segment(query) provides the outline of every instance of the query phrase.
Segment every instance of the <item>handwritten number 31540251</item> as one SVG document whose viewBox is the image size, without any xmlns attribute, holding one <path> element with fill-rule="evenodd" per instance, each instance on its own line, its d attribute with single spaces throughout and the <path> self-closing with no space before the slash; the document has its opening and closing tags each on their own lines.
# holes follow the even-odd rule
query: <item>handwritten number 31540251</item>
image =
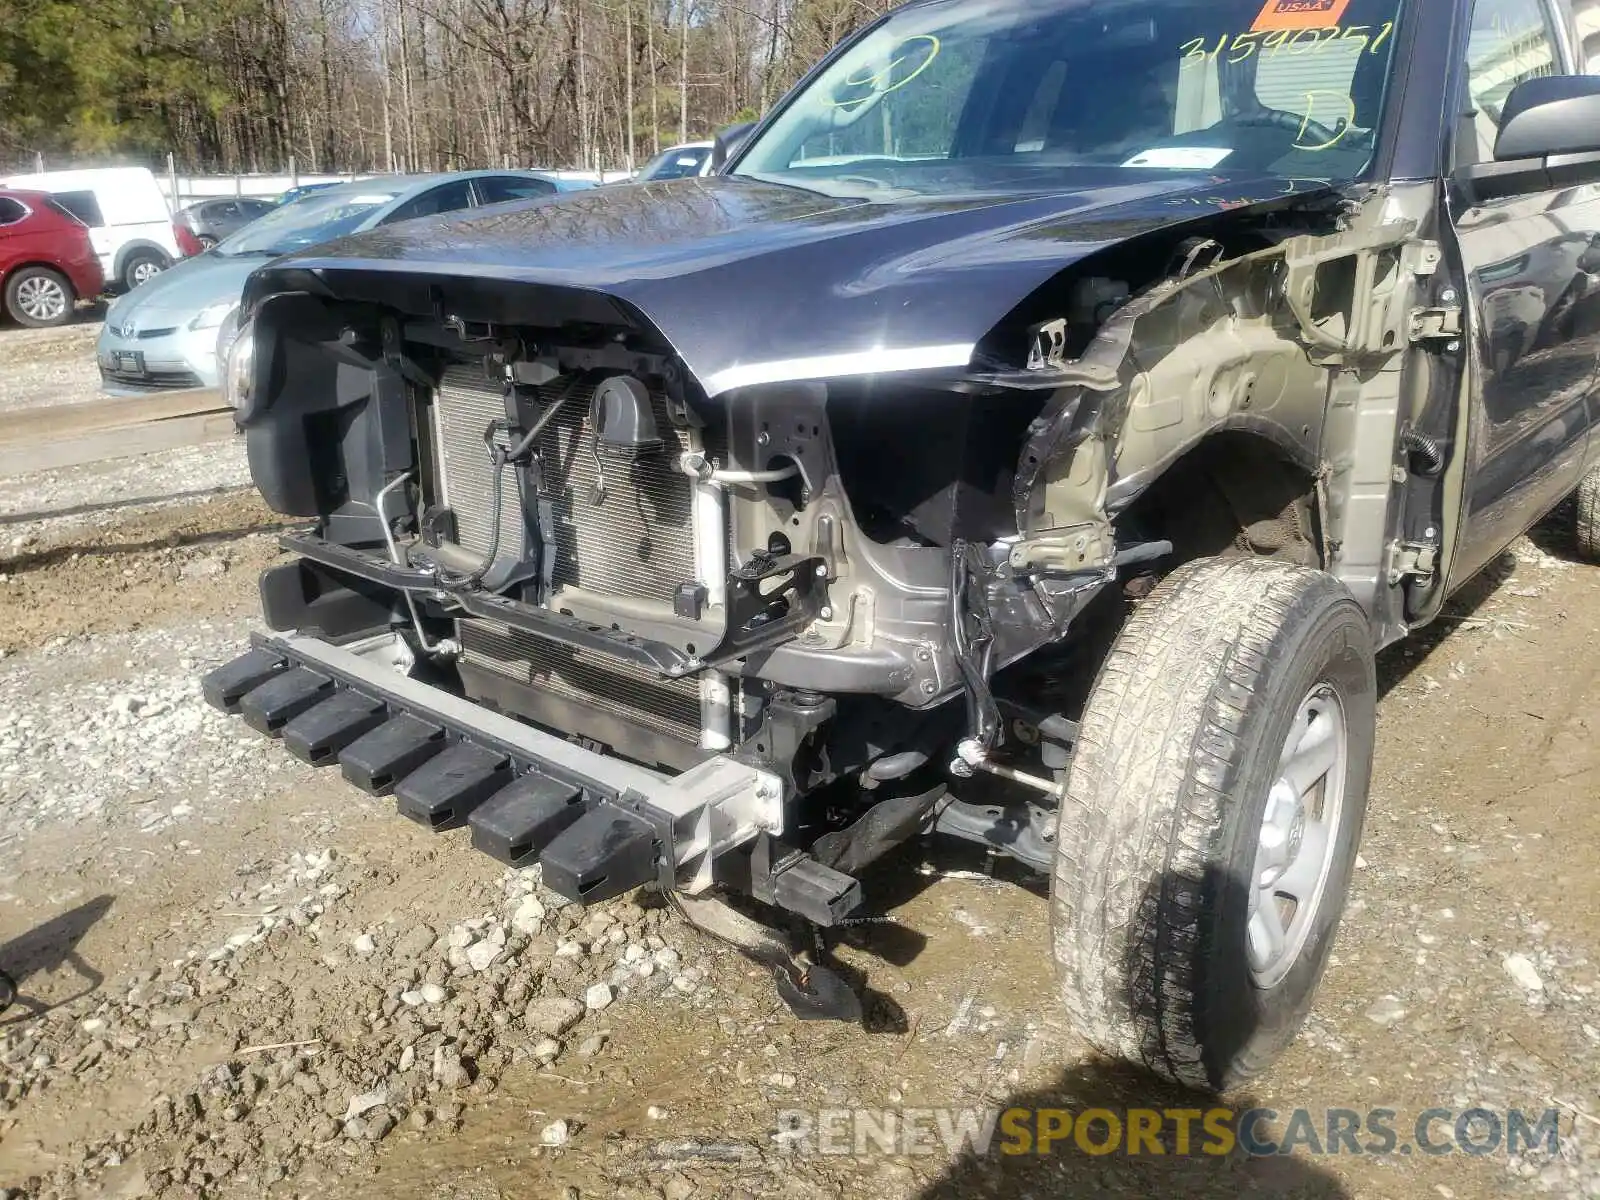
<svg viewBox="0 0 1600 1200">
<path fill-rule="evenodd" d="M 1379 26 L 1338 26 L 1314 29 L 1245 32 L 1231 35 L 1223 34 L 1214 39 L 1196 38 L 1184 43 L 1180 49 L 1186 61 L 1225 59 L 1228 63 L 1241 63 L 1256 55 L 1307 54 L 1332 42 L 1361 41 L 1363 51 L 1375 53 L 1389 40 L 1393 32 L 1393 21 Z"/>
</svg>

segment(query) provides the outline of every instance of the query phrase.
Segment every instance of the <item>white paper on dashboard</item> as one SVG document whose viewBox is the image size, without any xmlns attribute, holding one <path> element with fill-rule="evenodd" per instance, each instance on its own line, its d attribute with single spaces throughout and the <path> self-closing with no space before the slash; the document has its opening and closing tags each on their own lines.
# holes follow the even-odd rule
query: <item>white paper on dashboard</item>
<svg viewBox="0 0 1600 1200">
<path fill-rule="evenodd" d="M 1149 149 L 1136 155 L 1122 164 L 1126 167 L 1149 167 L 1167 169 L 1208 169 L 1216 167 L 1232 153 L 1230 148 L 1190 146 Z"/>
</svg>

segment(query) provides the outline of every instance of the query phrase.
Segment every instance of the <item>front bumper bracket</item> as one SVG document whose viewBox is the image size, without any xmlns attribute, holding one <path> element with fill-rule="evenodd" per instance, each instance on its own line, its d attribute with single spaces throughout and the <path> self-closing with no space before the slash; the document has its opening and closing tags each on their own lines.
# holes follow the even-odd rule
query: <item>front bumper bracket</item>
<svg viewBox="0 0 1600 1200">
<path fill-rule="evenodd" d="M 219 709 L 246 714 L 254 728 L 292 744 L 299 756 L 320 766 L 338 761 L 347 780 L 373 794 L 395 793 L 402 812 L 434 830 L 468 827 L 475 846 L 514 866 L 542 865 L 545 884 L 570 900 L 590 904 L 652 881 L 683 894 L 698 895 L 737 874 L 718 863 L 733 863 L 759 839 L 780 837 L 784 822 L 784 788 L 778 775 L 725 756 L 714 757 L 673 777 L 589 749 L 400 673 L 393 664 L 392 633 L 342 645 L 299 633 L 257 637 L 252 651 L 210 673 L 202 685 L 205 696 Z M 815 887 L 776 888 L 772 902 L 825 924 L 840 919 L 860 894 L 841 875 L 827 903 L 818 902 Z M 803 870 L 793 876 L 797 885 L 809 879 Z"/>
</svg>

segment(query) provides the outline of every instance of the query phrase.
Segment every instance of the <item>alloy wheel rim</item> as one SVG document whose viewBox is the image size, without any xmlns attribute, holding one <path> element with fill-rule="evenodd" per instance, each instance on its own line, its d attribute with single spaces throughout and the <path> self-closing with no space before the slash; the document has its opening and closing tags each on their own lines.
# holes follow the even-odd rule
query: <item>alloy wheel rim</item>
<svg viewBox="0 0 1600 1200">
<path fill-rule="evenodd" d="M 161 271 L 161 267 L 157 264 L 148 260 L 144 260 L 136 264 L 132 272 L 132 278 L 136 286 L 149 280 Z"/>
<path fill-rule="evenodd" d="M 1326 682 L 1315 685 L 1300 702 L 1280 753 L 1277 777 L 1270 786 L 1258 838 L 1248 903 L 1246 953 L 1253 981 L 1261 988 L 1272 988 L 1288 974 L 1304 949 L 1323 902 L 1339 838 L 1349 754 L 1347 721 L 1337 691 Z"/>
<path fill-rule="evenodd" d="M 68 300 L 65 290 L 58 281 L 44 276 L 33 276 L 20 282 L 17 293 L 17 305 L 32 320 L 49 321 L 60 318 L 67 310 Z"/>
</svg>

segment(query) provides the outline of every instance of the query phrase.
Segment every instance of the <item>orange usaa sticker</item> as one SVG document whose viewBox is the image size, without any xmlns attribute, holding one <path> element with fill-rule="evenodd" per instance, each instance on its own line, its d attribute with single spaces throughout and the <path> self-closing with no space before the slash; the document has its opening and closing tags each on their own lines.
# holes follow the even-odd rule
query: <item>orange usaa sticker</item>
<svg viewBox="0 0 1600 1200">
<path fill-rule="evenodd" d="M 1350 0 L 1268 0 L 1252 26 L 1252 32 L 1263 32 L 1328 28 L 1336 25 L 1348 6 Z"/>
</svg>

